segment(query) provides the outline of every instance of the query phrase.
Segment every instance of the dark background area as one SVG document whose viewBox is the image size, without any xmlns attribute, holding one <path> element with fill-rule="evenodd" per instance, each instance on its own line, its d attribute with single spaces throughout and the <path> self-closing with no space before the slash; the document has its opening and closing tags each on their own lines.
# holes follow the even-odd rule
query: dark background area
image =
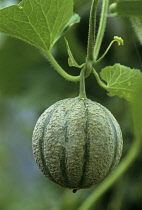
<svg viewBox="0 0 142 210">
<path fill-rule="evenodd" d="M 36 164 L 33 157 L 31 140 L 33 129 L 38 118 L 43 111 L 52 104 L 61 99 L 77 96 L 79 84 L 66 81 L 52 68 L 46 59 L 39 50 L 19 40 L 0 34 L 0 210 L 7 210 L 75 210 L 95 189 L 95 185 L 92 189 L 80 190 L 74 195 L 70 189 L 65 189 L 53 183 L 43 176 Z M 109 16 L 106 30 L 100 53 L 101 56 L 115 35 L 120 36 L 124 39 L 124 46 L 120 47 L 115 43 L 102 62 L 97 67 L 98 72 L 107 65 L 111 65 L 118 63 L 135 68 L 142 69 L 142 48 L 139 43 L 127 18 L 116 18 Z M 95 204 L 95 209 L 100 210 L 142 210 L 142 157 L 141 153 L 127 171 Z M 117 97 L 112 97 L 107 96 L 107 92 L 98 85 L 94 76 L 92 74 L 86 81 L 86 89 L 88 98 L 98 102 L 105 106 L 112 112 L 119 123 L 123 132 L 124 146 L 122 159 L 127 153 L 133 140 L 133 131 L 127 102 Z M 91 1 L 83 0 L 81 1 L 75 0 L 75 12 L 81 16 L 81 22 L 72 27 L 65 35 L 68 40 L 74 56 L 79 64 L 83 63 L 86 55 L 86 51 L 88 28 L 88 23 L 90 4 Z M 61 38 L 54 47 L 53 54 L 62 67 L 69 73 L 73 75 L 78 75 L 80 70 L 68 67 L 67 60 L 67 55 L 64 38 Z M 0 8 L 10 5 L 14 3 L 18 3 L 18 1 L 4 0 L 0 0 Z M 97 26 L 100 15 L 100 9 L 98 9 Z"/>
</svg>

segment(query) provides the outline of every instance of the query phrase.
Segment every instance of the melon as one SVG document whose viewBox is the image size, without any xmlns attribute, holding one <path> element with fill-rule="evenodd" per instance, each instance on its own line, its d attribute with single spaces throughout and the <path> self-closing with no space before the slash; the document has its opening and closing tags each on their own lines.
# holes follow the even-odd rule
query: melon
<svg viewBox="0 0 142 210">
<path fill-rule="evenodd" d="M 79 189 L 89 188 L 97 184 L 110 175 L 118 165 L 121 155 L 123 142 L 121 130 L 119 124 L 109 110 L 100 104 L 87 99 L 81 99 L 77 97 L 75 98 L 65 99 L 57 102 L 45 110 L 38 120 L 33 132 L 32 143 L 34 157 L 37 164 L 45 176 L 52 181 L 66 188 L 73 189 L 74 192 Z"/>
</svg>

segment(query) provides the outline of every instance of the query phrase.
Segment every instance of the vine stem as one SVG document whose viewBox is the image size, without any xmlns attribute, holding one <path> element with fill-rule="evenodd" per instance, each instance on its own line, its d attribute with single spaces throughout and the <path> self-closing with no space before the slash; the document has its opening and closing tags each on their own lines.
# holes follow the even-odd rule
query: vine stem
<svg viewBox="0 0 142 210">
<path fill-rule="evenodd" d="M 139 135 L 140 136 L 136 135 L 133 143 L 127 155 L 124 159 L 120 164 L 117 169 L 113 172 L 113 174 L 106 179 L 99 185 L 98 186 L 90 196 L 78 209 L 79 210 L 89 210 L 94 203 L 107 191 L 114 183 L 129 167 L 135 159 L 137 156 L 140 150 L 141 146 L 141 136 Z"/>
<path fill-rule="evenodd" d="M 108 8 L 109 4 L 109 0 L 103 0 L 103 2 L 101 16 L 99 27 L 99 29 L 97 35 L 95 44 L 94 49 L 94 56 L 95 62 L 97 58 L 99 53 L 100 48 L 103 38 L 106 26 L 107 16 Z"/>
<path fill-rule="evenodd" d="M 93 52 L 94 48 L 95 36 L 96 18 L 96 13 L 97 7 L 99 0 L 93 0 L 92 3 L 90 12 L 89 25 L 88 39 L 87 52 L 87 56 L 86 61 L 93 61 L 94 59 L 94 50 Z"/>
<path fill-rule="evenodd" d="M 58 73 L 65 79 L 73 82 L 77 82 L 80 81 L 80 76 L 73 76 L 64 71 L 62 68 L 55 59 L 51 53 L 52 52 L 47 51 L 46 54 L 49 61 Z"/>
</svg>

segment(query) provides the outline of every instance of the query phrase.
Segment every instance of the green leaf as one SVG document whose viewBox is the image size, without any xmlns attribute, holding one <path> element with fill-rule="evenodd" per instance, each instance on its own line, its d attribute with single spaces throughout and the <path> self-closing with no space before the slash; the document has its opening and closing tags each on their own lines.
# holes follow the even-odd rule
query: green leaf
<svg viewBox="0 0 142 210">
<path fill-rule="evenodd" d="M 0 10 L 0 32 L 4 33 L 9 35 L 20 39 L 27 42 L 32 45 L 44 51 L 45 52 L 51 50 L 54 44 L 57 40 L 57 38 L 62 32 L 73 15 L 73 0 L 24 0 L 19 4 L 10 6 Z"/>
<path fill-rule="evenodd" d="M 140 70 L 134 69 L 129 69 L 131 68 L 118 64 L 113 65 L 115 66 L 110 66 L 103 68 L 100 74 L 102 79 L 107 83 L 106 88 L 109 92 L 108 96 L 114 96 L 116 95 L 120 97 L 124 98 L 129 101 L 131 101 L 133 100 L 133 96 L 136 89 L 140 82 L 141 84 L 142 82 L 142 72 L 141 74 Z"/>
<path fill-rule="evenodd" d="M 68 61 L 69 66 L 72 67 L 73 66 L 78 68 L 82 68 L 84 65 L 85 64 L 79 65 L 74 58 L 72 53 L 70 49 L 69 43 L 68 43 L 67 39 L 65 39 L 67 51 L 69 56 Z"/>
<path fill-rule="evenodd" d="M 125 0 L 127 1 L 122 1 L 115 3 L 111 4 L 110 7 L 110 12 L 114 14 L 116 16 L 142 16 L 142 1 L 139 0 L 139 1 L 130 0 L 132 1 Z"/>
</svg>

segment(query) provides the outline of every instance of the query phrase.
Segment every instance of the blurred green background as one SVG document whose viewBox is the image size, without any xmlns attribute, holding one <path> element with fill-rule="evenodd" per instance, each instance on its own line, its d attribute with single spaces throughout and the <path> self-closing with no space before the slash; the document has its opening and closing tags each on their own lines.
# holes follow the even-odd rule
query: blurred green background
<svg viewBox="0 0 142 210">
<path fill-rule="evenodd" d="M 0 34 L 0 210 L 75 210 L 95 189 L 95 187 L 87 190 L 80 190 L 74 195 L 70 189 L 65 189 L 53 183 L 44 177 L 38 168 L 34 160 L 32 152 L 31 139 L 34 126 L 38 118 L 43 111 L 52 104 L 61 99 L 69 97 L 74 97 L 78 95 L 78 84 L 65 81 L 50 65 L 42 53 L 33 47 L 19 40 Z M 137 159 L 129 169 L 96 203 L 91 209 L 102 210 L 142 210 L 142 158 L 141 153 Z M 109 16 L 107 27 L 101 49 L 100 54 L 103 53 L 115 35 L 120 36 L 124 39 L 125 45 L 119 48 L 115 43 L 103 61 L 97 66 L 99 71 L 107 65 L 112 65 L 119 62 L 124 65 L 134 68 L 142 69 L 142 48 L 136 38 L 129 21 L 127 18 L 116 18 Z M 127 154 L 133 140 L 133 134 L 131 122 L 131 116 L 129 115 L 127 102 L 117 97 L 112 98 L 108 97 L 106 91 L 99 87 L 93 75 L 86 79 L 86 89 L 88 98 L 96 101 L 107 107 L 114 115 L 120 124 L 123 133 L 124 141 L 123 157 Z M 90 5 L 91 1 L 83 0 L 79 1 L 75 0 L 75 12 L 81 16 L 81 22 L 69 30 L 65 35 L 69 42 L 75 58 L 80 64 L 84 62 L 86 51 L 88 28 L 88 21 Z M 61 38 L 54 47 L 53 54 L 64 69 L 73 75 L 79 75 L 79 70 L 68 67 L 67 60 L 68 56 L 65 47 L 64 38 Z M 0 0 L 0 8 L 13 4 L 18 3 L 16 0 Z M 100 7 L 98 10 L 97 27 L 100 16 Z"/>
</svg>

